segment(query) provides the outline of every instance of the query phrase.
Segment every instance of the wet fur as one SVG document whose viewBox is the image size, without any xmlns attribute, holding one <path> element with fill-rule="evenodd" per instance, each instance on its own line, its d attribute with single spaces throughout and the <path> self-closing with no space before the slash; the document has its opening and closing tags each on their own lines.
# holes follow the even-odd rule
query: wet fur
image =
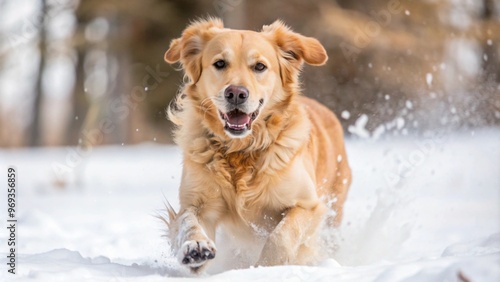
<svg viewBox="0 0 500 282">
<path fill-rule="evenodd" d="M 185 72 L 187 81 L 170 107 L 169 117 L 176 124 L 175 141 L 183 150 L 183 171 L 180 189 L 180 210 L 178 214 L 168 206 L 169 217 L 167 221 L 173 249 L 180 261 L 196 273 L 204 270 L 212 255 L 216 255 L 215 238 L 216 228 L 221 225 L 233 235 L 250 243 L 264 240 L 264 247 L 255 265 L 300 264 L 310 264 L 317 261 L 318 231 L 324 219 L 331 226 L 338 225 L 342 217 L 342 207 L 352 178 L 344 148 L 342 128 L 334 114 L 325 107 L 310 99 L 300 96 L 299 73 L 304 62 L 313 65 L 323 65 L 327 59 L 326 51 L 317 40 L 294 33 L 280 21 L 264 27 L 261 32 L 237 31 L 224 28 L 220 20 L 211 18 L 194 22 L 187 27 L 180 38 L 173 40 L 165 56 L 165 60 L 170 63 L 180 62 Z M 230 82 L 244 85 L 250 89 L 250 97 L 256 99 L 266 98 L 266 102 L 257 119 L 253 122 L 251 134 L 244 138 L 232 138 L 225 133 L 214 100 L 214 92 Z M 208 47 L 224 44 L 225 48 L 231 48 L 241 40 L 237 36 L 251 38 L 260 54 L 268 58 L 269 70 L 265 77 L 255 77 L 242 66 L 237 69 L 229 69 L 221 75 L 211 73 Z M 266 230 L 266 238 L 256 234 L 253 225 Z M 335 210 L 336 216 L 327 213 L 327 209 Z M 235 54 L 239 54 L 241 48 L 235 45 Z"/>
</svg>

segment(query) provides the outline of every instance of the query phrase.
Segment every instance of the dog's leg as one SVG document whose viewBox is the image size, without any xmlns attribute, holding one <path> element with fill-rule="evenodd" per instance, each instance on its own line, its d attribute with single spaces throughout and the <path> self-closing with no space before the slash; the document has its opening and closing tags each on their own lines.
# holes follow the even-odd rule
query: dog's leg
<svg viewBox="0 0 500 282">
<path fill-rule="evenodd" d="M 310 262 L 314 259 L 310 257 L 307 258 L 299 257 L 303 254 L 315 254 L 315 248 L 314 244 L 316 241 L 317 231 L 325 213 L 326 209 L 321 203 L 312 208 L 308 209 L 297 206 L 289 209 L 283 218 L 270 235 L 263 249 L 257 265 L 301 264 Z M 307 245 L 311 242 L 311 246 Z"/>
<path fill-rule="evenodd" d="M 201 272 L 205 269 L 207 262 L 215 257 L 216 251 L 215 245 L 213 241 L 210 237 L 214 238 L 215 234 L 215 230 L 208 230 L 202 226 L 202 221 L 199 217 L 194 206 L 181 211 L 177 216 L 175 224 L 177 233 L 171 235 L 171 239 L 175 240 L 174 245 L 174 251 L 180 263 L 189 267 L 193 273 L 197 273 Z"/>
</svg>

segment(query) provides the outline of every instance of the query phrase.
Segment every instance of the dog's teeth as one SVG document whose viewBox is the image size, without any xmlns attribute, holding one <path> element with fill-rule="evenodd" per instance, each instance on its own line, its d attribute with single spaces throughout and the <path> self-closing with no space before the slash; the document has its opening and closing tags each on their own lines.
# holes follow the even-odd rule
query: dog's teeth
<svg viewBox="0 0 500 282">
<path fill-rule="evenodd" d="M 240 125 L 234 124 L 232 124 L 228 122 L 229 123 L 227 123 L 229 127 L 236 128 L 243 128 L 247 125 L 245 124 Z"/>
</svg>

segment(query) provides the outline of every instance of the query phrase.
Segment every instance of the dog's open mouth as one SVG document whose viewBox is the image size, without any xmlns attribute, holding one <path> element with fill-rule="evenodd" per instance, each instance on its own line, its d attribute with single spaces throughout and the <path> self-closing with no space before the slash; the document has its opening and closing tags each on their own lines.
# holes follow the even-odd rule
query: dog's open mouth
<svg viewBox="0 0 500 282">
<path fill-rule="evenodd" d="M 251 128 L 251 123 L 255 120 L 259 113 L 259 110 L 249 114 L 241 111 L 237 109 L 234 110 L 227 113 L 220 112 L 220 116 L 225 123 L 225 130 L 229 131 L 231 134 L 236 136 L 241 135 Z"/>
</svg>

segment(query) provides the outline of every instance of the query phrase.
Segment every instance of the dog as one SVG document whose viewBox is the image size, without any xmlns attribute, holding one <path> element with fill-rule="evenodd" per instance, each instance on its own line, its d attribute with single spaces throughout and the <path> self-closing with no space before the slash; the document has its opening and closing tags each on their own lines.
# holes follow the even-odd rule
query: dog
<svg viewBox="0 0 500 282">
<path fill-rule="evenodd" d="M 193 21 L 183 32 L 180 38 L 173 39 L 163 59 L 170 64 L 180 63 L 185 75 L 185 83 L 168 109 L 168 116 L 176 126 L 175 141 L 183 152 L 183 170 L 179 193 L 180 209 L 177 214 L 167 202 L 168 215 L 166 221 L 173 251 L 180 263 L 186 266 L 194 273 L 205 272 L 208 262 L 216 256 L 215 236 L 220 228 L 228 238 L 243 242 L 253 251 L 257 253 L 250 265 L 268 266 L 286 264 L 315 264 L 318 260 L 321 247 L 318 237 L 321 226 L 338 226 L 342 217 L 342 209 L 351 181 L 351 174 L 343 140 L 343 130 L 336 116 L 324 106 L 314 100 L 301 96 L 299 77 L 303 63 L 315 66 L 324 65 L 328 58 L 326 51 L 318 40 L 295 33 L 280 20 L 264 26 L 260 32 L 224 28 L 222 20 L 215 18 Z"/>
</svg>

